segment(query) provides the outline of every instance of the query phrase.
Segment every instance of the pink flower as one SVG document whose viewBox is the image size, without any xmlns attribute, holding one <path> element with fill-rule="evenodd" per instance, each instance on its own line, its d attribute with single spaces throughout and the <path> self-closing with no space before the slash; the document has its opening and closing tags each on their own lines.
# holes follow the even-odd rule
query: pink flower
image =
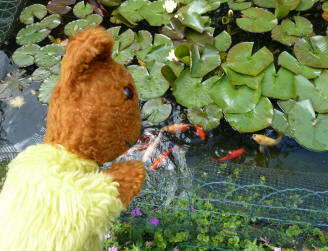
<svg viewBox="0 0 328 251">
<path fill-rule="evenodd" d="M 154 226 L 156 227 L 159 223 L 159 220 L 155 217 L 154 217 L 150 219 L 150 223 Z"/>
<path fill-rule="evenodd" d="M 281 248 L 277 247 L 274 247 L 274 251 L 281 251 Z"/>
<path fill-rule="evenodd" d="M 145 246 L 146 244 L 146 248 L 147 247 L 151 246 L 152 242 L 150 241 L 146 241 Z"/>
<path fill-rule="evenodd" d="M 172 250 L 174 251 L 178 251 L 180 250 L 176 247 Z"/>
<path fill-rule="evenodd" d="M 109 231 L 105 236 L 105 239 L 109 239 L 111 236 Z"/>
<path fill-rule="evenodd" d="M 118 247 L 114 246 L 113 247 L 109 247 L 108 250 L 109 251 L 118 251 Z"/>
</svg>

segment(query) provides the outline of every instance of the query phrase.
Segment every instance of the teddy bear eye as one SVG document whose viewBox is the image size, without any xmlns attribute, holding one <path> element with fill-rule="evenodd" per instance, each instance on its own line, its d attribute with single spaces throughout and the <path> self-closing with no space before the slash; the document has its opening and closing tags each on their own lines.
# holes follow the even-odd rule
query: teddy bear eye
<svg viewBox="0 0 328 251">
<path fill-rule="evenodd" d="M 133 99 L 134 94 L 133 89 L 129 86 L 125 87 L 124 88 L 124 93 L 126 97 L 126 99 Z"/>
</svg>

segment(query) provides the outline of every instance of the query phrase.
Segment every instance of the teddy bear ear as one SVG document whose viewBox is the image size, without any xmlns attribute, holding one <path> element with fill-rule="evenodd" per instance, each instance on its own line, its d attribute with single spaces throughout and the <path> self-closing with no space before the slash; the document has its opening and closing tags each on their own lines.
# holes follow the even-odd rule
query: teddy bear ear
<svg viewBox="0 0 328 251">
<path fill-rule="evenodd" d="M 94 26 L 90 28 L 78 33 L 70 39 L 66 49 L 66 53 L 63 59 L 62 66 L 62 72 L 69 72 L 79 74 L 88 68 L 91 62 L 95 60 L 101 60 L 108 61 L 111 57 L 114 41 L 110 33 L 107 32 L 106 29 L 100 26 Z"/>
</svg>

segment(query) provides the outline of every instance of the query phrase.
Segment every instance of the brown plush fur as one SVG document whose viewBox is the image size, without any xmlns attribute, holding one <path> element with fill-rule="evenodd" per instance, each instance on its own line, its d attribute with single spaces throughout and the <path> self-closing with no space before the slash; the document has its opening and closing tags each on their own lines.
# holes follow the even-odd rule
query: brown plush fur
<svg viewBox="0 0 328 251">
<path fill-rule="evenodd" d="M 103 27 L 97 26 L 79 33 L 71 39 L 68 45 L 62 62 L 61 77 L 54 89 L 49 104 L 47 127 L 45 138 L 45 143 L 64 145 L 67 150 L 84 158 L 94 160 L 100 165 L 106 162 L 111 161 L 127 150 L 129 144 L 133 144 L 140 135 L 141 125 L 141 120 L 139 112 L 139 102 L 132 77 L 126 68 L 111 59 L 112 48 L 114 43 L 112 38 Z M 145 171 L 142 162 L 124 162 L 116 165 L 108 171 L 120 185 L 119 189 L 120 197 L 126 206 L 141 189 L 145 176 Z M 128 99 L 123 91 L 127 87 L 133 91 L 133 99 Z"/>
</svg>

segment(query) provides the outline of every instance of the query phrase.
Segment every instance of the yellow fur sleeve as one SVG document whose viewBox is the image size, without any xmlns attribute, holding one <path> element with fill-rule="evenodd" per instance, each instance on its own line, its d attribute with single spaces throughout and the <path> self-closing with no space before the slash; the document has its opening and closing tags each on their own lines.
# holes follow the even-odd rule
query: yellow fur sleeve
<svg viewBox="0 0 328 251">
<path fill-rule="evenodd" d="M 124 207 L 122 203 L 118 198 L 119 194 L 117 188 L 119 184 L 111 181 L 111 176 L 99 172 L 96 162 L 82 159 L 59 146 L 41 144 L 28 148 L 19 154 L 9 165 L 9 169 L 3 189 L 0 195 L 0 250 L 13 251 L 21 250 L 30 251 L 55 251 L 79 251 L 102 250 L 104 235 L 108 227 L 108 223 L 120 214 Z"/>
</svg>

